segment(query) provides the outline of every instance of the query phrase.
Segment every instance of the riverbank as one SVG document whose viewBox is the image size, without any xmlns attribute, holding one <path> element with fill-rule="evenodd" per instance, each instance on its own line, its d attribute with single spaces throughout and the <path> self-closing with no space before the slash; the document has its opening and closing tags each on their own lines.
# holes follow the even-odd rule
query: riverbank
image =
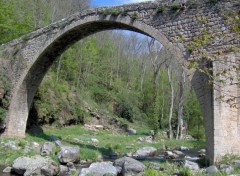
<svg viewBox="0 0 240 176">
<path fill-rule="evenodd" d="M 144 163 L 143 169 L 146 176 L 155 175 L 153 174 L 171 175 L 176 172 L 180 173 L 184 172 L 194 174 L 198 173 L 204 175 L 206 164 L 202 162 L 205 154 L 205 145 L 204 141 L 198 141 L 193 139 L 185 140 L 170 140 L 166 137 L 164 132 L 160 132 L 155 140 L 152 139 L 151 131 L 137 126 L 136 129 L 130 129 L 125 132 L 119 132 L 117 133 L 109 129 L 105 129 L 101 126 L 78 126 L 72 126 L 58 129 L 47 126 L 42 129 L 43 133 L 38 135 L 27 134 L 25 139 L 19 139 L 1 138 L 0 141 L 0 165 L 4 166 L 4 167 L 16 165 L 16 159 L 20 157 L 20 163 L 27 162 L 31 163 L 36 161 L 36 158 L 42 160 L 47 156 L 56 169 L 58 173 L 60 168 L 64 168 L 69 170 L 70 166 L 76 168 L 72 174 L 78 175 L 82 170 L 77 166 L 84 165 L 87 167 L 92 164 L 94 165 L 89 168 L 97 165 L 93 163 L 102 163 L 107 161 L 111 161 L 110 167 L 116 163 L 119 158 L 125 161 L 124 156 Z M 71 162 L 65 161 L 59 153 L 63 153 L 67 151 L 77 151 L 76 154 Z M 197 169 L 191 168 L 191 162 L 196 164 Z M 237 169 L 232 169 L 231 172 L 238 173 Z M 230 158 L 227 162 L 237 158 Z M 71 165 L 72 162 L 75 166 Z"/>
</svg>

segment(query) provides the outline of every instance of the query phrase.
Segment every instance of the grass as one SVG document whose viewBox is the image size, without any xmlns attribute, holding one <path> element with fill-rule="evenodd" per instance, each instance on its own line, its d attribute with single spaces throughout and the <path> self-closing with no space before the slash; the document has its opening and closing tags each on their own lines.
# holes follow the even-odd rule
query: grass
<svg viewBox="0 0 240 176">
<path fill-rule="evenodd" d="M 138 149 L 143 147 L 150 146 L 157 148 L 159 152 L 166 146 L 171 149 L 177 149 L 181 146 L 185 146 L 191 148 L 197 149 L 204 148 L 204 141 L 185 141 L 172 139 L 172 140 L 162 138 L 158 136 L 156 141 L 152 143 L 140 142 L 136 141 L 140 137 L 147 136 L 150 134 L 150 130 L 137 125 L 130 127 L 137 129 L 137 134 L 129 136 L 125 134 L 115 135 L 111 132 L 105 130 L 93 131 L 82 128 L 84 127 L 79 125 L 77 126 L 72 126 L 64 128 L 60 128 L 56 129 L 48 126 L 43 128 L 44 134 L 42 135 L 37 135 L 33 136 L 28 134 L 25 139 L 17 139 L 1 138 L 0 142 L 0 165 L 11 165 L 15 159 L 21 156 L 34 156 L 39 154 L 39 151 L 32 150 L 28 152 L 24 152 L 24 148 L 27 146 L 31 146 L 33 142 L 37 142 L 41 145 L 46 141 L 50 141 L 50 135 L 53 135 L 61 137 L 62 143 L 69 146 L 80 146 L 80 160 L 93 161 L 97 161 L 103 157 L 103 155 L 108 155 L 112 153 L 117 153 L 119 157 L 126 153 L 133 153 Z M 178 170 L 180 176 L 202 176 L 207 175 L 199 171 L 192 171 L 185 167 L 177 165 L 176 163 L 169 161 L 164 162 L 162 161 L 158 161 L 161 165 L 161 170 L 155 170 L 147 166 L 150 166 L 149 161 L 142 162 L 146 165 L 145 176 L 165 176 L 172 175 Z M 225 155 L 218 164 L 229 163 L 234 160 L 240 160 L 240 156 L 232 155 Z M 5 147 L 3 144 L 9 141 L 14 141 L 20 149 L 18 150 L 13 150 L 9 147 Z M 235 165 L 232 174 L 240 174 L 240 165 Z M 94 143 L 90 142 L 92 138 L 96 138 L 100 143 Z M 55 154 L 50 157 L 56 162 L 59 162 Z M 220 172 L 216 175 L 225 176 L 226 174 Z M 55 153 L 56 155 L 60 150 L 58 147 Z M 213 174 L 209 176 L 215 176 Z"/>
<path fill-rule="evenodd" d="M 32 142 L 37 142 L 41 145 L 46 141 L 50 141 L 50 135 L 53 135 L 61 137 L 62 143 L 65 145 L 76 146 L 80 146 L 80 160 L 90 160 L 95 161 L 103 155 L 108 155 L 113 152 L 117 153 L 119 157 L 120 157 L 126 153 L 134 153 L 137 149 L 148 146 L 158 148 L 156 149 L 162 150 L 166 146 L 169 148 L 179 148 L 180 146 L 184 146 L 192 148 L 204 148 L 204 141 L 192 141 L 170 140 L 157 138 L 159 139 L 155 142 L 151 143 L 143 142 L 139 142 L 136 140 L 140 137 L 146 136 L 150 134 L 150 130 L 144 128 L 140 126 L 132 126 L 137 130 L 137 134 L 128 136 L 127 134 L 121 135 L 113 135 L 112 132 L 104 130 L 94 131 L 89 130 L 82 128 L 84 127 L 79 125 L 77 126 L 72 126 L 58 129 L 47 126 L 43 128 L 44 134 L 40 135 L 31 135 L 27 134 L 24 140 L 15 139 L 16 144 L 22 149 L 15 151 L 9 149 L 6 151 L 2 149 L 0 151 L 0 163 L 5 165 L 6 164 L 12 164 L 13 160 L 20 156 L 32 156 L 40 153 L 37 151 L 32 151 L 28 153 L 24 153 L 23 150 L 26 145 L 31 145 Z M 100 143 L 94 143 L 90 142 L 91 138 L 96 138 Z M 1 141 L 3 142 L 12 141 L 12 139 L 2 138 Z M 58 160 L 53 156 L 52 156 L 54 160 Z"/>
</svg>

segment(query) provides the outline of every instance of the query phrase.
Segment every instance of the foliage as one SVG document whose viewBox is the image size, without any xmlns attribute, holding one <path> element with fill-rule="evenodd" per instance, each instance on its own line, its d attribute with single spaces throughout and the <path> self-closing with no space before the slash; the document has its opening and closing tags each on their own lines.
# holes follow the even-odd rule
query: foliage
<svg viewBox="0 0 240 176">
<path fill-rule="evenodd" d="M 181 171 L 179 172 L 179 176 L 192 176 L 193 175 L 192 171 L 188 168 L 187 167 L 183 167 Z"/>
<path fill-rule="evenodd" d="M 173 3 L 171 6 L 171 10 L 176 11 L 180 9 L 181 9 L 181 5 L 178 3 Z"/>
</svg>

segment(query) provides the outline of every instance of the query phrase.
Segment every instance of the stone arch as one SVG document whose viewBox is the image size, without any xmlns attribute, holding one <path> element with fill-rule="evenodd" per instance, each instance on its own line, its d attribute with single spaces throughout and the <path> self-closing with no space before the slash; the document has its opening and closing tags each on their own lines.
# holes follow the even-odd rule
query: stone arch
<svg viewBox="0 0 240 176">
<path fill-rule="evenodd" d="M 55 59 L 62 53 L 70 46 L 83 38 L 95 33 L 106 30 L 119 29 L 129 30 L 147 35 L 152 37 L 159 41 L 172 52 L 181 63 L 184 63 L 185 61 L 184 57 L 180 51 L 180 49 L 172 45 L 165 36 L 160 33 L 159 30 L 153 28 L 153 27 L 140 22 L 133 22 L 130 17 L 118 18 L 110 18 L 107 20 L 98 19 L 90 17 L 83 20 L 78 21 L 77 24 L 71 25 L 66 28 L 60 32 L 53 38 L 49 38 L 44 42 L 44 46 L 42 46 L 37 54 L 30 58 L 31 62 L 24 71 L 20 78 L 16 81 L 16 85 L 12 93 L 12 98 L 10 104 L 8 116 L 7 126 L 5 134 L 9 136 L 24 136 L 25 132 L 27 117 L 35 94 L 43 78 Z M 16 117 L 18 118 L 17 123 L 16 121 Z M 16 123 L 16 126 L 12 124 Z"/>
<path fill-rule="evenodd" d="M 152 37 L 161 42 L 178 60 L 181 64 L 185 64 L 187 61 L 187 56 L 181 52 L 181 48 L 171 43 L 165 35 L 158 29 L 150 25 L 137 20 L 135 21 L 129 16 L 114 17 L 110 15 L 107 16 L 91 15 L 84 17 L 80 17 L 80 20 L 72 20 L 69 22 L 65 19 L 63 26 L 61 23 L 55 24 L 49 27 L 35 32 L 29 35 L 26 43 L 21 44 L 20 51 L 18 57 L 19 62 L 17 62 L 13 68 L 13 76 L 14 74 L 12 94 L 8 113 L 6 130 L 3 135 L 15 137 L 24 137 L 28 115 L 35 94 L 42 80 L 55 59 L 70 46 L 83 38 L 95 33 L 106 30 L 119 29 L 128 30 L 144 34 Z M 208 130 L 213 129 L 212 97 L 211 89 L 202 86 L 206 77 L 195 71 L 186 70 L 188 76 L 191 81 L 193 86 L 195 89 L 200 102 L 203 112 L 209 112 L 204 114 L 206 127 Z M 207 140 L 209 148 L 209 153 L 213 153 L 213 134 L 209 135 Z M 23 69 L 19 71 L 18 66 L 22 64 L 20 60 L 25 60 L 22 67 Z"/>
</svg>

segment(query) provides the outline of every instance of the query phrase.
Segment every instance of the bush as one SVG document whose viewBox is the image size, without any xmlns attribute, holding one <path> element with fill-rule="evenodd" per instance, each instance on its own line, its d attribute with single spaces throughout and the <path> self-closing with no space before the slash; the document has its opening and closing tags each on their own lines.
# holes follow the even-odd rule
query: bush
<svg viewBox="0 0 240 176">
<path fill-rule="evenodd" d="M 192 171 L 188 168 L 184 167 L 179 173 L 179 176 L 192 176 L 193 175 Z"/>
<path fill-rule="evenodd" d="M 145 172 L 144 176 L 161 176 L 163 175 L 159 172 L 151 168 L 150 169 L 146 169 Z"/>
</svg>

